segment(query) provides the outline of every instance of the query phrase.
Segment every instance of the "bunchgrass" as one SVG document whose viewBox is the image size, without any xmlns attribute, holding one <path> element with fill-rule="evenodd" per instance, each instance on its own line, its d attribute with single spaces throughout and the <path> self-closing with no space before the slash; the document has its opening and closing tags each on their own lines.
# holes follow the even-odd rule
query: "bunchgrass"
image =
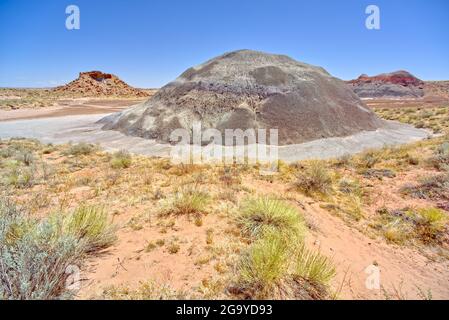
<svg viewBox="0 0 449 320">
<path fill-rule="evenodd" d="M 67 155 L 77 156 L 84 155 L 89 155 L 98 150 L 98 147 L 94 145 L 83 142 L 79 142 L 81 143 L 70 145 L 69 147 L 64 153 Z"/>
<path fill-rule="evenodd" d="M 295 260 L 296 258 L 293 274 L 295 277 L 299 277 L 311 282 L 321 285 L 327 285 L 332 279 L 335 275 L 336 271 L 335 268 L 329 259 L 317 252 L 314 252 L 306 248 L 305 244 L 301 244 L 296 251 Z"/>
<path fill-rule="evenodd" d="M 113 154 L 113 156 L 111 162 L 111 167 L 115 169 L 125 169 L 130 167 L 132 163 L 132 158 L 130 154 L 126 151 L 122 150 Z"/>
<path fill-rule="evenodd" d="M 103 249 L 113 244 L 116 240 L 115 229 L 112 225 L 108 214 L 101 208 L 90 206 L 81 206 L 72 213 L 63 218 L 63 223 L 62 225 L 64 234 L 72 235 L 82 243 L 84 251 L 89 253 Z"/>
<path fill-rule="evenodd" d="M 268 197 L 260 197 L 258 198 L 249 198 L 242 203 L 238 220 L 239 225 L 241 225 L 243 233 L 247 236 L 253 237 L 257 237 L 268 231 L 275 231 L 288 237 L 296 237 L 301 238 L 304 236 L 305 228 L 304 220 L 296 208 L 283 201 Z"/>
<path fill-rule="evenodd" d="M 295 183 L 296 188 L 308 195 L 312 195 L 316 193 L 324 195 L 331 193 L 332 189 L 332 177 L 330 172 L 323 161 L 312 161 L 306 168 L 298 173 L 296 182 Z"/>
<path fill-rule="evenodd" d="M 172 197 L 166 200 L 164 204 L 164 207 L 161 213 L 163 215 L 167 215 L 171 214 L 178 215 L 183 215 L 202 214 L 207 212 L 207 206 L 210 200 L 209 195 L 205 192 L 188 188 L 187 188 L 178 192 Z"/>
<path fill-rule="evenodd" d="M 265 299 L 271 297 L 272 295 L 282 283 L 288 274 L 289 250 L 285 239 L 275 232 L 271 231 L 264 234 L 265 235 L 253 244 L 241 260 L 238 267 L 239 275 L 238 283 L 240 288 L 244 291 L 248 291 L 253 299 Z"/>
</svg>

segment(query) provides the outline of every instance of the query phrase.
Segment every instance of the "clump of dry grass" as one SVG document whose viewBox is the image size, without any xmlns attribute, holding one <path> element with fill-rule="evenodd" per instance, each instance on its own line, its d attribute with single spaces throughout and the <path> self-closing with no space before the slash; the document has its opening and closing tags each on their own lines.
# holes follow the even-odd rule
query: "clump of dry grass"
<svg viewBox="0 0 449 320">
<path fill-rule="evenodd" d="M 121 150 L 115 153 L 114 152 L 111 162 L 111 167 L 115 169 L 125 169 L 130 167 L 132 163 L 132 157 L 127 151 Z"/>
<path fill-rule="evenodd" d="M 295 183 L 296 188 L 297 188 L 306 194 L 311 195 L 315 193 L 326 195 L 332 192 L 332 177 L 330 172 L 323 161 L 313 161 L 303 170 L 298 173 L 296 182 Z"/>
<path fill-rule="evenodd" d="M 393 210 L 391 211 L 385 208 L 381 208 L 378 212 L 380 219 L 374 224 L 374 228 L 379 229 L 387 240 L 394 243 L 401 244 L 418 240 L 419 241 L 426 244 L 440 242 L 447 227 L 448 217 L 442 210 L 435 208 L 426 208 L 412 209 L 408 208 L 401 210 Z"/>
<path fill-rule="evenodd" d="M 433 155 L 428 159 L 428 163 L 436 169 L 442 171 L 444 170 L 449 171 L 449 142 L 445 142 L 436 148 L 436 149 Z"/>
<path fill-rule="evenodd" d="M 63 153 L 66 155 L 80 156 L 81 155 L 89 155 L 98 150 L 98 146 L 97 146 L 83 142 L 81 142 L 73 145 L 69 145 L 69 148 Z"/>
<path fill-rule="evenodd" d="M 167 215 L 171 214 L 178 215 L 189 215 L 196 214 L 194 215 L 202 214 L 206 213 L 206 209 L 209 202 L 210 198 L 208 194 L 202 191 L 196 190 L 189 188 L 188 188 L 176 193 L 173 197 L 166 199 L 163 205 L 163 209 L 160 215 Z"/>
<path fill-rule="evenodd" d="M 417 185 L 405 185 L 399 190 L 404 194 L 406 194 L 416 198 L 424 199 L 441 200 L 449 200 L 449 172 L 431 176 L 425 177 L 421 179 Z"/>
<path fill-rule="evenodd" d="M 186 294 L 181 291 L 176 291 L 168 286 L 166 285 L 159 285 L 154 282 L 150 281 L 141 282 L 137 289 L 132 289 L 127 286 L 123 285 L 119 286 L 111 286 L 106 288 L 103 292 L 100 298 L 107 300 L 167 300 L 186 299 Z"/>
</svg>

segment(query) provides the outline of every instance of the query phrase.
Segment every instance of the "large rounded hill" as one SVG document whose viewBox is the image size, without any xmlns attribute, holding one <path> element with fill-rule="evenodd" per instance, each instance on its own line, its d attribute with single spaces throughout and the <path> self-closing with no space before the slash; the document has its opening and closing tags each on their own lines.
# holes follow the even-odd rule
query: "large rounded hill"
<svg viewBox="0 0 449 320">
<path fill-rule="evenodd" d="M 279 145 L 294 144 L 327 137 L 344 136 L 367 130 L 375 130 L 385 124 L 371 111 L 343 81 L 333 77 L 322 68 L 295 61 L 287 56 L 270 54 L 248 50 L 241 50 L 222 55 L 187 70 L 175 80 L 162 88 L 149 100 L 130 109 L 103 119 L 104 129 L 118 130 L 128 135 L 137 136 L 170 143 L 170 133 L 176 128 L 191 130 L 193 122 L 200 121 L 203 129 L 215 128 L 224 133 L 224 129 L 237 129 L 262 128 L 279 130 Z"/>
</svg>

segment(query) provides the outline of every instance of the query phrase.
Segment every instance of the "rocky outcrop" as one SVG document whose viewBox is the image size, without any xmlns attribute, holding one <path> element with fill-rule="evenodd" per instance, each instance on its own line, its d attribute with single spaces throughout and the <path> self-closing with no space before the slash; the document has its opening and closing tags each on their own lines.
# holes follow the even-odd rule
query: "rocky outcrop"
<svg viewBox="0 0 449 320">
<path fill-rule="evenodd" d="M 420 98 L 424 96 L 424 89 L 425 83 L 406 71 L 397 71 L 397 72 L 382 74 L 371 77 L 364 74 L 358 78 L 347 82 L 357 95 L 361 98 L 380 98 L 384 99 L 407 98 Z"/>
<path fill-rule="evenodd" d="M 91 71 L 87 72 L 82 72 L 79 74 L 79 78 L 71 82 L 66 85 L 55 88 L 54 92 L 66 95 L 89 97 L 144 97 L 150 96 L 149 94 L 143 91 L 130 86 L 113 74 L 104 73 L 100 71 Z"/>
<path fill-rule="evenodd" d="M 299 62 L 283 55 L 276 55 L 248 50 L 242 50 L 224 54 L 186 71 L 175 80 L 159 90 L 156 94 L 147 101 L 130 109 L 103 119 L 104 129 L 118 130 L 128 135 L 137 136 L 170 143 L 170 133 L 177 128 L 191 129 L 194 122 L 201 121 L 203 129 L 215 128 L 224 133 L 225 129 L 278 129 L 280 145 L 294 144 L 326 137 L 345 136 L 367 130 L 375 130 L 385 124 L 368 108 L 343 81 L 333 77 L 322 68 Z"/>
</svg>

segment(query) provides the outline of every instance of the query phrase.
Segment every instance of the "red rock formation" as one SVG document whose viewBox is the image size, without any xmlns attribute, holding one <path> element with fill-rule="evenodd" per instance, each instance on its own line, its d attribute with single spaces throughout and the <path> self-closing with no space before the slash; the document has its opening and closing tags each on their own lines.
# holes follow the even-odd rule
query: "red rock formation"
<svg viewBox="0 0 449 320">
<path fill-rule="evenodd" d="M 386 73 L 371 77 L 365 74 L 363 74 L 357 79 L 349 81 L 348 82 L 353 84 L 368 83 L 372 83 L 377 82 L 395 84 L 405 86 L 415 86 L 422 87 L 425 82 L 417 78 L 408 72 L 406 71 L 398 71 L 391 73 Z"/>
<path fill-rule="evenodd" d="M 417 78 L 408 72 L 406 71 L 397 71 L 397 72 L 381 74 L 376 76 L 371 77 L 364 74 L 354 80 L 347 81 L 357 95 L 362 98 L 421 98 L 424 94 L 424 90 L 425 82 Z"/>
<path fill-rule="evenodd" d="M 119 97 L 145 97 L 150 95 L 148 93 L 130 86 L 113 74 L 104 73 L 100 71 L 91 71 L 87 72 L 82 72 L 79 74 L 79 78 L 71 82 L 66 85 L 55 88 L 54 91 L 63 94 L 68 95 L 88 97 L 94 96 L 95 97 L 102 96 L 106 97 L 110 96 Z"/>
</svg>

